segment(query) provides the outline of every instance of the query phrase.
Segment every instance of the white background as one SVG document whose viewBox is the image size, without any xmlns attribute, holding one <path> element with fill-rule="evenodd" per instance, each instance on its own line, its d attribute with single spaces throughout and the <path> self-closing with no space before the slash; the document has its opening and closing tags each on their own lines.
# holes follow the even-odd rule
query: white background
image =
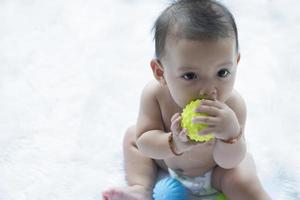
<svg viewBox="0 0 300 200">
<path fill-rule="evenodd" d="M 128 126 L 135 123 L 138 109 L 140 92 L 145 84 L 152 79 L 149 62 L 154 53 L 151 29 L 155 19 L 169 1 L 162 0 L 32 0 L 0 0 L 0 200 L 85 200 L 100 199 L 101 191 L 110 186 L 125 186 L 122 153 L 122 139 L 124 132 Z M 299 83 L 300 31 L 300 1 L 294 0 L 283 1 L 279 0 L 225 0 L 224 3 L 232 10 L 238 25 L 242 58 L 239 67 L 236 88 L 245 98 L 248 108 L 248 118 L 246 132 L 249 150 L 255 158 L 259 175 L 265 188 L 274 199 L 300 199 L 300 127 L 299 123 L 300 107 Z"/>
</svg>

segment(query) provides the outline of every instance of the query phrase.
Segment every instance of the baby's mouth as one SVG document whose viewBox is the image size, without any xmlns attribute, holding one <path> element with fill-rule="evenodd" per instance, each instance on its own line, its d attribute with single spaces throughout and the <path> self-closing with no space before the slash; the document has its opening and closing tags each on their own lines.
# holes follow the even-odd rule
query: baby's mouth
<svg viewBox="0 0 300 200">
<path fill-rule="evenodd" d="M 204 94 L 205 95 L 200 95 L 199 99 L 201 100 L 204 99 L 211 100 L 215 100 L 216 98 L 217 97 L 211 96 Z"/>
</svg>

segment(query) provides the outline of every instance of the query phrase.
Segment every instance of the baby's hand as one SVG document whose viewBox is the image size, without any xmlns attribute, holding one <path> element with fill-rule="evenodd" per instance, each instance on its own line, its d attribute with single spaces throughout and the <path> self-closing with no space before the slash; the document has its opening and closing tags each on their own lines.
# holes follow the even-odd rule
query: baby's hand
<svg viewBox="0 0 300 200">
<path fill-rule="evenodd" d="M 201 123 L 208 124 L 208 128 L 204 129 L 197 134 L 202 135 L 209 134 L 209 133 L 213 134 L 216 138 L 224 140 L 228 140 L 228 139 L 236 137 L 240 130 L 240 125 L 236 116 L 233 110 L 228 106 L 224 103 L 221 102 L 217 100 L 202 100 L 201 105 L 196 110 L 196 112 L 201 112 L 206 113 L 209 115 L 207 116 L 203 116 L 195 117 L 193 120 L 194 123 Z"/>
<path fill-rule="evenodd" d="M 173 140 L 176 150 L 177 153 L 182 153 L 192 149 L 195 145 L 200 144 L 189 140 L 189 139 L 187 135 L 188 134 L 187 129 L 182 129 L 181 126 L 181 117 L 180 113 L 176 113 L 172 116 L 171 121 L 171 131 L 173 134 Z"/>
</svg>

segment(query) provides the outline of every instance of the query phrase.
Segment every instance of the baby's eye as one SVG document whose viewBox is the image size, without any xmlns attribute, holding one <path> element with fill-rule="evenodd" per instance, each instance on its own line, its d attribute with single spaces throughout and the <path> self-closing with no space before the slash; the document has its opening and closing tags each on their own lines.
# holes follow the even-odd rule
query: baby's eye
<svg viewBox="0 0 300 200">
<path fill-rule="evenodd" d="M 182 77 L 183 78 L 186 80 L 190 80 L 197 79 L 197 75 L 196 74 L 192 72 L 187 72 L 189 73 L 185 73 Z"/>
<path fill-rule="evenodd" d="M 221 77 L 227 77 L 230 73 L 228 69 L 220 69 L 222 70 L 218 71 L 218 76 Z"/>
</svg>

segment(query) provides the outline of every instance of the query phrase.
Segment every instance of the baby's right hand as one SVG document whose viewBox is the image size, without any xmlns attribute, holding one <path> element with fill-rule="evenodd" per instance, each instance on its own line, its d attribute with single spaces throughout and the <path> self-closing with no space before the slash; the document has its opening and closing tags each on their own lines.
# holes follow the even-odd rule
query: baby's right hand
<svg viewBox="0 0 300 200">
<path fill-rule="evenodd" d="M 182 129 L 181 124 L 181 117 L 180 113 L 176 113 L 172 116 L 171 121 L 171 131 L 173 134 L 173 140 L 176 151 L 176 153 L 182 153 L 191 150 L 195 145 L 200 144 L 190 140 L 187 135 L 188 133 L 186 128 Z"/>
</svg>

